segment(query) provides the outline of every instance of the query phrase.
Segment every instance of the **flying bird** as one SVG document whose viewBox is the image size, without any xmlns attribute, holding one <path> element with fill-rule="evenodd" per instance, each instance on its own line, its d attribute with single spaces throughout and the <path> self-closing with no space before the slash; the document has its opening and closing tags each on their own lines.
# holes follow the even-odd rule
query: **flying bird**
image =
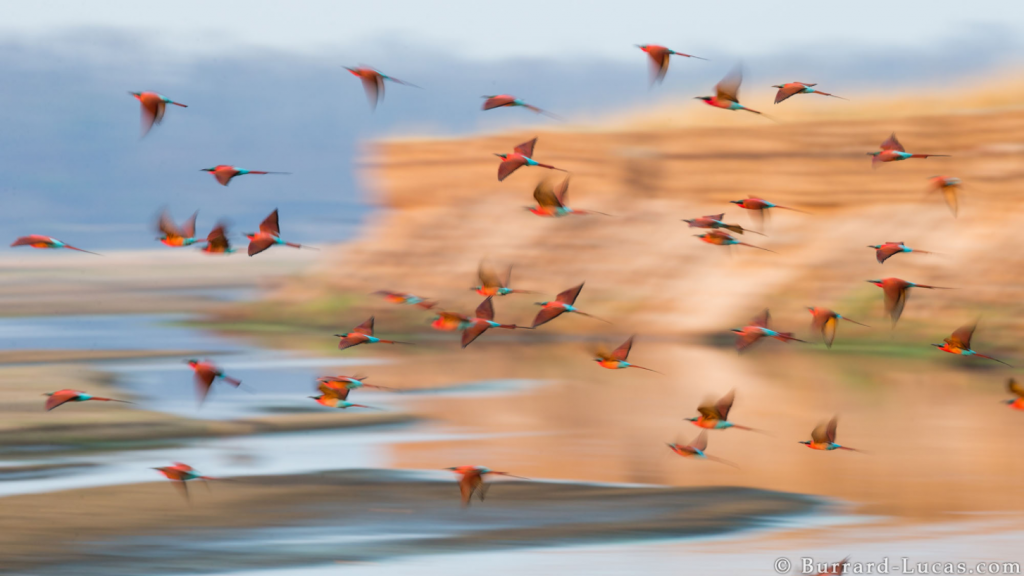
<svg viewBox="0 0 1024 576">
<path fill-rule="evenodd" d="M 310 248 L 310 247 L 295 243 L 287 242 L 280 238 L 280 231 L 278 219 L 278 210 L 276 209 L 260 224 L 258 233 L 247 233 L 246 235 L 250 242 L 248 248 L 248 254 L 250 257 L 260 253 L 275 245 L 282 245 L 297 248 Z"/>
<path fill-rule="evenodd" d="M 167 104 L 172 104 L 186 109 L 187 105 L 177 102 L 171 100 L 167 97 L 154 92 L 128 92 L 140 101 L 142 121 L 141 126 L 142 136 L 146 136 L 154 124 L 160 124 L 164 116 Z"/>
<path fill-rule="evenodd" d="M 206 245 L 201 250 L 208 253 L 232 253 L 236 251 L 231 247 L 226 234 L 226 223 L 218 222 L 208 235 L 206 241 Z"/>
<path fill-rule="evenodd" d="M 971 338 L 976 328 L 976 324 L 962 326 L 954 331 L 951 336 L 945 338 L 943 344 L 931 344 L 945 352 L 967 356 L 975 356 L 995 361 L 1008 366 L 1012 366 L 1004 361 L 979 353 L 971 349 Z"/>
<path fill-rule="evenodd" d="M 317 396 L 309 396 L 318 403 L 326 407 L 341 409 L 346 409 L 352 407 L 358 407 L 370 409 L 380 409 L 371 406 L 359 404 L 347 401 L 347 398 L 352 388 L 347 386 L 339 386 L 321 382 L 318 387 L 321 394 Z"/>
<path fill-rule="evenodd" d="M 512 95 L 503 94 L 501 95 L 483 96 L 486 100 L 481 109 L 485 111 L 503 107 L 523 107 L 536 113 L 545 115 L 556 119 L 560 119 L 559 117 L 535 106 L 531 105 Z"/>
<path fill-rule="evenodd" d="M 808 94 L 813 93 L 846 100 L 848 99 L 818 90 L 814 88 L 817 84 L 799 82 L 791 82 L 781 85 L 775 85 L 771 87 L 779 89 L 776 95 L 774 103 L 777 104 L 797 94 Z"/>
<path fill-rule="evenodd" d="M 234 177 L 248 174 L 261 175 L 271 174 L 286 175 L 291 174 L 288 172 L 262 171 L 250 170 L 238 167 L 227 165 L 218 165 L 214 167 L 201 169 L 203 171 L 211 173 L 218 182 L 223 186 L 227 186 Z"/>
<path fill-rule="evenodd" d="M 574 306 L 576 300 L 584 285 L 582 282 L 580 285 L 566 290 L 558 294 L 554 301 L 540 302 L 534 303 L 543 307 L 536 316 L 531 326 L 535 328 L 548 322 L 566 312 L 575 313 L 605 322 L 607 321 L 587 313 L 581 311 Z"/>
<path fill-rule="evenodd" d="M 412 294 L 396 292 L 384 290 L 378 290 L 372 294 L 384 297 L 389 302 L 397 304 L 413 305 L 426 310 L 430 310 L 436 306 L 437 302 L 431 301 Z"/>
<path fill-rule="evenodd" d="M 675 51 L 659 45 L 648 44 L 635 46 L 647 53 L 650 59 L 651 77 L 650 84 L 652 85 L 656 82 L 660 83 L 664 79 L 669 67 L 670 56 L 680 56 L 688 58 L 694 58 L 702 60 L 708 59 Z"/>
<path fill-rule="evenodd" d="M 770 320 L 771 320 L 769 310 L 765 309 L 762 313 L 751 320 L 750 324 L 742 328 L 730 330 L 738 335 L 735 344 L 737 351 L 741 352 L 759 341 L 764 337 L 769 337 L 784 342 L 794 341 L 799 342 L 806 342 L 794 337 L 792 332 L 779 332 L 769 328 Z"/>
<path fill-rule="evenodd" d="M 917 154 L 907 153 L 904 147 L 897 139 L 894 132 L 891 136 L 880 145 L 880 151 L 866 153 L 873 157 L 872 162 L 872 167 L 877 168 L 879 163 L 883 163 L 906 160 L 912 158 L 947 157 L 950 155 L 938 154 Z"/>
<path fill-rule="evenodd" d="M 132 402 L 103 397 L 99 397 L 80 391 L 68 389 L 63 389 L 55 392 L 45 393 L 48 398 L 45 403 L 45 410 L 50 411 L 66 403 L 71 402 L 98 401 L 107 402 L 132 403 Z"/>
<path fill-rule="evenodd" d="M 480 285 L 470 288 L 478 294 L 485 297 L 494 296 L 502 296 L 517 293 L 534 293 L 530 291 L 514 289 L 510 288 L 510 280 L 513 266 L 509 266 L 504 279 L 500 278 L 494 270 L 481 261 L 478 267 L 478 277 L 480 281 Z"/>
<path fill-rule="evenodd" d="M 634 364 L 627 361 L 634 340 L 634 336 L 630 336 L 625 342 L 615 349 L 610 352 L 600 348 L 596 353 L 594 360 L 599 366 L 609 369 L 615 369 L 636 368 L 657 373 L 661 373 L 655 370 Z"/>
<path fill-rule="evenodd" d="M 201 475 L 193 468 L 187 464 L 179 463 L 175 463 L 171 466 L 152 468 L 163 474 L 167 479 L 171 480 L 173 484 L 187 501 L 189 500 L 188 488 L 186 482 L 192 480 L 200 480 L 205 482 L 207 480 L 216 480 L 216 478 Z"/>
<path fill-rule="evenodd" d="M 596 214 L 610 216 L 602 212 L 574 209 L 566 205 L 566 198 L 570 179 L 568 176 L 557 185 L 553 186 L 546 180 L 539 183 L 535 189 L 533 196 L 538 206 L 529 206 L 525 209 L 538 216 L 557 218 L 572 215 L 585 215 Z"/>
<path fill-rule="evenodd" d="M 717 401 L 711 400 L 706 401 L 698 407 L 699 416 L 685 419 L 700 428 L 709 429 L 724 429 L 733 428 L 750 431 L 755 431 L 755 429 L 748 427 L 739 425 L 729 421 L 728 416 L 733 404 L 735 395 L 735 391 L 731 391 Z"/>
<path fill-rule="evenodd" d="M 822 423 L 815 427 L 811 434 L 811 440 L 798 442 L 816 450 L 821 450 L 830 451 L 838 449 L 852 451 L 858 451 L 855 449 L 840 445 L 835 442 L 836 437 L 837 417 L 833 417 L 828 423 Z"/>
<path fill-rule="evenodd" d="M 689 227 L 703 228 L 708 229 L 725 229 L 740 234 L 747 232 L 751 232 L 761 235 L 765 234 L 753 230 L 745 229 L 741 226 L 736 224 L 728 224 L 722 221 L 724 217 L 724 213 L 714 215 L 709 215 L 691 219 L 682 219 L 682 221 L 687 222 Z"/>
<path fill-rule="evenodd" d="M 522 166 L 537 166 L 554 170 L 565 171 L 565 170 L 550 165 L 539 163 L 531 158 L 532 156 L 537 139 L 536 137 L 530 141 L 517 145 L 511 154 L 494 154 L 502 159 L 498 169 L 498 182 L 502 181 Z"/>
<path fill-rule="evenodd" d="M 56 249 L 63 248 L 98 255 L 99 254 L 78 248 L 65 243 L 59 240 L 50 237 L 39 235 L 30 235 L 17 238 L 11 245 L 11 247 L 28 246 L 39 249 Z"/>
<path fill-rule="evenodd" d="M 385 87 L 385 81 L 389 81 L 403 85 L 416 88 L 420 88 L 419 86 L 385 75 L 372 68 L 364 66 L 354 68 L 344 67 L 351 73 L 360 79 L 372 110 L 375 110 L 378 103 L 384 99 Z"/>
<path fill-rule="evenodd" d="M 910 248 L 901 241 L 899 242 L 888 242 L 878 245 L 874 245 L 866 246 L 876 250 L 876 259 L 881 264 L 891 257 L 897 254 L 915 252 L 923 254 L 935 254 L 932 252 Z"/>
<path fill-rule="evenodd" d="M 492 300 L 493 296 L 489 296 L 477 307 L 474 317 L 466 320 L 468 320 L 462 330 L 461 347 L 465 348 L 476 339 L 490 328 L 500 328 L 505 329 L 530 328 L 513 324 L 501 324 L 493 320 L 495 314 Z"/>
<path fill-rule="evenodd" d="M 353 332 L 338 334 L 333 335 L 340 338 L 338 349 L 342 350 L 362 344 L 384 343 L 389 344 L 412 344 L 407 342 L 403 342 L 381 339 L 374 336 L 374 318 L 372 315 L 368 320 L 353 329 Z"/>
<path fill-rule="evenodd" d="M 715 245 L 724 246 L 728 246 L 737 245 L 750 247 L 775 253 L 774 251 L 747 243 L 738 240 L 728 233 L 720 230 L 712 230 L 706 233 L 695 235 L 693 236 L 700 238 L 703 242 Z"/>
<path fill-rule="evenodd" d="M 691 443 L 684 445 L 678 442 L 666 444 L 671 450 L 680 456 L 685 457 L 692 457 L 714 461 L 731 466 L 737 467 L 735 464 L 727 460 L 706 454 L 707 444 L 707 430 L 702 430 L 696 439 L 694 439 Z"/>
<path fill-rule="evenodd" d="M 813 317 L 811 327 L 814 330 L 820 333 L 824 342 L 829 349 L 831 347 L 835 337 L 838 320 L 842 319 L 864 327 L 868 326 L 845 317 L 829 309 L 820 307 L 807 307 Z"/>
<path fill-rule="evenodd" d="M 736 66 L 715 86 L 716 96 L 694 97 L 703 101 L 708 105 L 728 110 L 743 110 L 760 115 L 764 114 L 742 105 L 738 102 L 738 94 L 740 86 L 742 82 L 742 67 Z"/>
<path fill-rule="evenodd" d="M 878 280 L 868 280 L 867 282 L 874 284 L 883 289 L 885 310 L 891 317 L 894 328 L 901 315 L 908 297 L 910 288 L 941 289 L 949 289 L 949 288 L 919 284 L 908 282 L 898 278 L 886 278 Z"/>
<path fill-rule="evenodd" d="M 237 379 L 227 376 L 222 370 L 210 361 L 200 361 L 195 359 L 191 359 L 186 362 L 194 370 L 194 380 L 198 396 L 198 400 L 200 405 L 204 402 L 215 380 L 220 379 L 236 388 L 241 385 L 241 381 Z"/>
<path fill-rule="evenodd" d="M 1016 398 L 1003 401 L 1004 403 L 1017 410 L 1024 410 L 1024 386 L 1022 386 L 1013 378 L 1008 378 L 1007 385 L 1008 392 L 1016 396 Z"/>
<path fill-rule="evenodd" d="M 162 243 L 171 247 L 179 247 L 192 245 L 197 242 L 195 235 L 195 225 L 198 212 L 197 210 L 181 227 L 177 226 L 166 209 L 160 213 L 157 228 L 164 235 L 156 239 Z"/>
<path fill-rule="evenodd" d="M 944 176 L 934 176 L 929 179 L 928 193 L 941 192 L 954 217 L 958 215 L 958 193 L 962 186 L 962 182 L 959 178 Z"/>
<path fill-rule="evenodd" d="M 350 390 L 364 388 L 394 391 L 395 388 L 366 384 L 365 381 L 368 377 L 359 375 L 353 376 L 348 376 L 341 375 L 337 376 L 327 376 L 318 378 L 317 381 L 320 385 L 336 390 Z"/>
<path fill-rule="evenodd" d="M 474 494 L 479 490 L 479 497 L 480 501 L 484 500 L 488 486 L 484 481 L 484 477 L 489 474 L 496 475 L 501 475 L 513 478 L 526 479 L 520 476 L 516 476 L 505 472 L 495 471 L 485 467 L 464 465 L 464 466 L 451 467 L 446 469 L 454 472 L 460 476 L 458 483 L 460 489 L 462 505 L 468 507 Z"/>
</svg>

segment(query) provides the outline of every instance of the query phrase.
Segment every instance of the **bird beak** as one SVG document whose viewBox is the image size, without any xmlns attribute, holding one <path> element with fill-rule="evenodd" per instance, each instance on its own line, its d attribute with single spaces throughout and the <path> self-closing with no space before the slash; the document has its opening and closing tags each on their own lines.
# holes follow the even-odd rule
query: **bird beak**
<svg viewBox="0 0 1024 576">
<path fill-rule="evenodd" d="M 702 99 L 702 97 L 695 97 L 692 99 Z"/>
<path fill-rule="evenodd" d="M 346 336 L 345 334 L 335 334 L 332 336 L 337 337 L 342 337 L 342 338 Z"/>
<path fill-rule="evenodd" d="M 780 88 L 781 90 L 782 86 L 780 85 L 774 85 L 771 87 L 776 88 Z"/>
<path fill-rule="evenodd" d="M 731 329 L 731 332 L 740 333 L 744 332 L 743 331 L 742 329 Z"/>
<path fill-rule="evenodd" d="M 937 347 L 942 347 L 942 344 L 934 344 L 934 343 L 930 345 Z"/>
</svg>

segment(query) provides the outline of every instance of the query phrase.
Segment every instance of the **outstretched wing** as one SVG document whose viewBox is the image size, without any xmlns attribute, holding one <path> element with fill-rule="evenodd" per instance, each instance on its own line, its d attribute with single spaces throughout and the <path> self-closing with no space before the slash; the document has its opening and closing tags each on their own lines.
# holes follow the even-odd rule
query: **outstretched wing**
<svg viewBox="0 0 1024 576">
<path fill-rule="evenodd" d="M 325 395 L 337 398 L 341 400 L 346 400 L 351 390 L 347 386 L 341 385 L 334 385 L 326 383 L 320 383 L 318 386 L 319 391 Z"/>
<path fill-rule="evenodd" d="M 515 152 L 523 156 L 532 158 L 533 153 L 537 138 L 535 138 L 527 142 L 525 142 L 514 147 L 514 152 Z"/>
<path fill-rule="evenodd" d="M 275 244 L 274 240 L 269 237 L 259 237 L 250 241 L 248 248 L 248 255 L 253 256 L 266 250 L 270 247 Z"/>
<path fill-rule="evenodd" d="M 971 345 L 970 341 L 976 328 L 976 324 L 962 326 L 954 331 L 951 336 L 945 339 L 945 342 L 950 346 L 956 348 L 964 348 L 969 350 Z"/>
<path fill-rule="evenodd" d="M 535 189 L 533 196 L 540 207 L 552 209 L 561 208 L 563 205 L 558 196 L 552 188 L 549 182 L 545 180 L 539 183 Z"/>
<path fill-rule="evenodd" d="M 709 419 L 718 420 L 723 420 L 725 419 L 720 413 L 718 409 L 718 403 L 713 399 L 708 399 L 698 406 L 698 413 Z"/>
<path fill-rule="evenodd" d="M 537 327 L 550 321 L 563 313 L 565 310 L 560 307 L 552 307 L 548 308 L 542 308 L 538 313 L 532 323 L 532 327 Z"/>
<path fill-rule="evenodd" d="M 499 95 L 497 96 L 493 96 L 487 99 L 484 103 L 482 109 L 486 111 L 496 108 L 506 106 L 514 102 L 515 98 L 509 95 Z"/>
<path fill-rule="evenodd" d="M 720 100 L 726 100 L 734 102 L 738 102 L 738 93 L 742 80 L 742 67 L 737 64 L 716 86 L 716 97 Z"/>
<path fill-rule="evenodd" d="M 276 236 L 280 235 L 278 217 L 278 211 L 276 208 L 271 214 L 266 217 L 259 227 L 259 229 L 262 233 L 269 234 Z"/>
<path fill-rule="evenodd" d="M 462 332 L 461 345 L 463 349 L 476 339 L 490 327 L 487 323 L 477 323 Z"/>
<path fill-rule="evenodd" d="M 518 157 L 515 157 L 508 159 L 501 162 L 498 169 L 498 180 L 502 181 L 508 177 L 512 173 L 519 168 L 525 165 L 525 161 Z"/>
<path fill-rule="evenodd" d="M 894 132 L 891 136 L 880 145 L 881 150 L 895 150 L 901 152 L 905 152 L 905 148 L 903 146 L 898 140 Z"/>
<path fill-rule="evenodd" d="M 490 297 L 489 295 L 477 308 L 475 312 L 475 317 L 487 320 L 493 320 L 494 316 L 494 309 L 491 295 Z"/>
<path fill-rule="evenodd" d="M 631 350 L 633 342 L 634 336 L 630 336 L 624 343 L 614 350 L 611 354 L 612 359 L 622 361 L 626 361 Z"/>
<path fill-rule="evenodd" d="M 575 302 L 585 283 L 581 283 L 580 285 L 566 290 L 560 293 L 556 296 L 556 300 L 563 303 L 571 305 Z"/>
<path fill-rule="evenodd" d="M 61 390 L 50 395 L 45 402 L 45 410 L 49 411 L 69 401 L 78 396 L 79 392 L 71 390 Z"/>
<path fill-rule="evenodd" d="M 768 309 L 765 309 L 761 314 L 755 317 L 751 321 L 751 325 L 765 328 L 769 328 L 770 317 L 770 313 Z"/>
<path fill-rule="evenodd" d="M 505 286 L 494 270 L 481 262 L 478 267 L 478 276 L 482 286 L 489 288 L 499 288 Z"/>
<path fill-rule="evenodd" d="M 197 210 L 183 225 L 181 230 L 184 234 L 184 238 L 195 238 L 195 225 L 198 214 Z"/>
<path fill-rule="evenodd" d="M 1014 378 L 1010 378 L 1007 383 L 1007 387 L 1009 392 L 1018 396 L 1024 398 L 1024 386 L 1018 383 Z"/>
<path fill-rule="evenodd" d="M 876 250 L 876 257 L 878 262 L 883 263 L 892 256 L 903 251 L 901 247 L 897 245 L 884 245 L 883 247 Z"/>
<path fill-rule="evenodd" d="M 566 201 L 567 194 L 571 176 L 567 175 L 564 180 L 563 180 L 555 187 L 554 192 L 557 198 L 559 203 L 563 206 L 565 205 Z"/>
<path fill-rule="evenodd" d="M 364 334 L 370 336 L 372 336 L 374 332 L 374 316 L 372 316 L 363 323 L 353 329 L 353 332 Z"/>
<path fill-rule="evenodd" d="M 830 315 L 821 326 L 821 334 L 824 341 L 829 348 L 832 346 L 836 333 L 837 324 L 838 322 L 836 317 Z"/>
<path fill-rule="evenodd" d="M 728 420 L 728 415 L 734 401 L 735 391 L 733 389 L 715 404 L 715 407 L 722 420 Z"/>
<path fill-rule="evenodd" d="M 741 352 L 757 342 L 761 339 L 762 333 L 750 331 L 737 334 L 735 345 L 738 351 Z"/>
<path fill-rule="evenodd" d="M 803 91 L 804 87 L 803 85 L 796 83 L 791 83 L 785 85 L 779 89 L 776 95 L 774 103 L 777 104 L 789 98 L 794 95 Z"/>
<path fill-rule="evenodd" d="M 219 222 L 211 231 L 207 237 L 207 242 L 211 251 L 220 252 L 226 252 L 230 247 L 229 242 L 226 236 L 226 226 Z"/>
<path fill-rule="evenodd" d="M 907 295 L 907 288 L 899 284 L 891 284 L 884 287 L 884 302 L 886 310 L 890 315 L 894 325 L 899 319 L 905 306 Z"/>
<path fill-rule="evenodd" d="M 707 434 L 706 430 L 702 430 L 698 436 L 688 446 L 702 452 L 707 449 Z"/>
<path fill-rule="evenodd" d="M 169 237 L 184 237 L 182 230 L 180 230 L 174 222 L 169 213 L 166 209 L 161 211 L 158 222 L 158 230 Z"/>
<path fill-rule="evenodd" d="M 814 443 L 828 443 L 832 441 L 829 439 L 828 430 L 829 424 L 821 423 L 814 428 L 811 434 L 811 438 Z"/>
<path fill-rule="evenodd" d="M 375 109 L 377 104 L 383 93 L 383 80 L 377 72 L 364 73 L 360 77 L 368 102 L 372 109 Z"/>
<path fill-rule="evenodd" d="M 651 60 L 651 82 L 661 82 L 667 73 L 669 67 L 670 55 L 666 49 L 647 49 Z"/>
<path fill-rule="evenodd" d="M 835 442 L 837 425 L 837 418 L 833 417 L 828 423 L 825 430 L 826 438 L 828 442 L 833 443 Z"/>
</svg>

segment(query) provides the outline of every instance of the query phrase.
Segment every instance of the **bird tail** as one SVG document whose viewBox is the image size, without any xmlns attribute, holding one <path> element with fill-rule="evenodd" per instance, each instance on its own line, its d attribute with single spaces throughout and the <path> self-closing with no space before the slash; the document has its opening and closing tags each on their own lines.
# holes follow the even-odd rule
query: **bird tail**
<svg viewBox="0 0 1024 576">
<path fill-rule="evenodd" d="M 814 93 L 822 95 L 836 98 L 846 100 L 848 101 L 848 99 L 843 97 L 832 94 L 819 91 L 815 91 Z"/>
<path fill-rule="evenodd" d="M 544 164 L 538 163 L 537 166 L 541 167 L 555 170 L 560 171 L 567 172 L 567 170 L 555 167 L 551 165 Z"/>
<path fill-rule="evenodd" d="M 865 327 L 870 327 L 870 326 L 850 319 L 845 317 L 842 317 L 842 319 L 855 324 Z"/>
<path fill-rule="evenodd" d="M 222 379 L 229 384 L 235 387 L 239 387 L 240 386 L 242 382 L 239 380 L 231 377 L 225 376 L 223 376 Z"/>
<path fill-rule="evenodd" d="M 583 215 L 593 215 L 593 214 L 606 216 L 610 217 L 613 215 L 593 210 L 575 210 L 574 208 L 573 212 L 574 214 Z"/>
<path fill-rule="evenodd" d="M 739 469 L 739 466 L 733 462 L 719 457 L 705 454 L 704 457 L 711 461 L 712 461 L 727 465 L 734 468 Z"/>
<path fill-rule="evenodd" d="M 312 247 L 307 245 L 303 245 L 296 243 L 286 242 L 285 245 L 291 247 L 302 249 L 306 249 L 310 250 L 319 251 L 319 248 Z"/>
<path fill-rule="evenodd" d="M 429 310 L 437 306 L 439 302 L 431 301 L 426 301 L 415 304 L 416 306 L 421 308 L 425 310 Z"/>
<path fill-rule="evenodd" d="M 806 342 L 795 337 L 792 332 L 781 332 L 777 334 L 779 335 L 772 337 L 780 341 L 786 342 L 791 341 L 795 341 L 799 342 L 806 343 Z"/>
<path fill-rule="evenodd" d="M 188 106 L 184 104 L 177 102 L 173 102 L 172 100 L 171 104 L 181 107 L 187 108 Z"/>
<path fill-rule="evenodd" d="M 381 339 L 377 341 L 381 343 L 393 344 L 414 345 L 414 343 L 408 342 Z"/>
<path fill-rule="evenodd" d="M 742 242 L 739 242 L 738 245 L 740 245 L 754 248 L 774 253 L 776 253 L 775 251 L 765 248 L 757 246 Z"/>
<path fill-rule="evenodd" d="M 65 244 L 64 247 L 72 250 L 79 251 L 95 255 L 102 255 L 97 253 L 86 250 L 81 249 L 70 245 Z"/>
<path fill-rule="evenodd" d="M 594 315 L 577 310 L 573 310 L 573 312 L 584 316 L 610 324 L 612 324 L 611 322 L 602 318 L 595 316 Z"/>
<path fill-rule="evenodd" d="M 985 355 L 977 353 L 973 354 L 978 357 L 987 359 L 995 361 L 1000 363 L 1009 367 L 1013 366 L 1003 361 L 990 356 Z"/>
<path fill-rule="evenodd" d="M 940 157 L 948 157 L 951 155 L 937 154 L 914 154 L 910 157 L 913 158 L 919 158 Z"/>
<path fill-rule="evenodd" d="M 810 214 L 812 213 L 806 211 L 790 207 L 785 206 L 775 205 L 774 208 L 779 208 L 781 209 L 793 211 L 806 214 Z"/>
<path fill-rule="evenodd" d="M 664 375 L 663 373 L 656 370 L 641 366 L 633 364 L 632 365 L 631 363 L 629 367 L 633 368 L 637 368 L 642 370 L 649 371 L 655 373 Z"/>
<path fill-rule="evenodd" d="M 916 284 L 912 287 L 917 288 L 938 289 L 953 289 L 955 288 L 944 287 L 925 285 Z"/>
<path fill-rule="evenodd" d="M 838 449 L 849 451 L 851 451 L 862 452 L 862 451 L 857 449 L 844 446 L 839 446 Z"/>
<path fill-rule="evenodd" d="M 90 399 L 92 400 L 99 401 L 124 403 L 134 404 L 133 402 L 115 399 L 110 398 L 98 397 L 94 397 Z"/>
<path fill-rule="evenodd" d="M 539 108 L 531 105 L 525 105 L 526 108 L 536 113 L 544 115 L 562 122 L 563 118 Z"/>
</svg>

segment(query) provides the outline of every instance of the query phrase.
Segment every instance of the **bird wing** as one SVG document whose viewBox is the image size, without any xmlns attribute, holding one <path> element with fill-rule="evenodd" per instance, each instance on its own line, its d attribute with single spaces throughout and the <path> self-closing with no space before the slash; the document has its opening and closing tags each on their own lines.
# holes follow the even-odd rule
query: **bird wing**
<svg viewBox="0 0 1024 576">
<path fill-rule="evenodd" d="M 346 386 L 342 385 L 333 385 L 325 383 L 320 383 L 318 389 L 322 394 L 345 401 L 350 393 L 350 389 Z"/>
<path fill-rule="evenodd" d="M 158 229 L 164 234 L 169 237 L 184 237 L 183 231 L 176 226 L 168 211 L 165 209 L 161 211 L 158 222 Z"/>
<path fill-rule="evenodd" d="M 962 326 L 954 331 L 951 336 L 944 340 L 948 345 L 954 348 L 963 348 L 969 350 L 971 345 L 970 343 L 973 333 L 976 328 L 976 324 Z"/>
<path fill-rule="evenodd" d="M 553 307 L 549 308 L 542 308 L 538 313 L 533 321 L 532 326 L 537 327 L 550 321 L 563 313 L 564 309 L 560 307 Z"/>
<path fill-rule="evenodd" d="M 213 251 L 218 251 L 222 252 L 227 251 L 230 247 L 226 234 L 226 228 L 224 224 L 218 223 L 211 231 L 207 237 L 207 242 L 212 252 Z"/>
<path fill-rule="evenodd" d="M 265 237 L 259 237 L 251 240 L 248 246 L 248 255 L 253 256 L 266 250 L 270 247 L 275 244 L 273 238 L 264 236 Z"/>
<path fill-rule="evenodd" d="M 630 336 L 627 340 L 613 351 L 611 353 L 612 360 L 613 359 L 621 361 L 626 361 L 631 350 L 633 342 L 634 336 Z"/>
<path fill-rule="evenodd" d="M 884 246 L 876 250 L 876 258 L 879 263 L 883 263 L 892 256 L 903 251 L 901 247 L 897 245 L 882 245 Z"/>
<path fill-rule="evenodd" d="M 1018 383 L 1014 378 L 1010 378 L 1007 383 L 1007 387 L 1010 393 L 1012 393 L 1020 397 L 1024 398 L 1024 386 Z"/>
<path fill-rule="evenodd" d="M 742 67 L 737 64 L 716 86 L 716 97 L 720 100 L 726 100 L 738 103 L 738 93 L 742 80 Z"/>
<path fill-rule="evenodd" d="M 489 295 L 477 308 L 475 312 L 475 317 L 487 320 L 493 320 L 494 316 L 494 309 L 491 295 L 490 297 Z"/>
<path fill-rule="evenodd" d="M 832 424 L 821 423 L 814 428 L 811 434 L 811 438 L 814 443 L 826 443 L 830 442 L 828 431 L 828 427 Z"/>
<path fill-rule="evenodd" d="M 368 102 L 372 109 L 375 109 L 377 104 L 381 97 L 384 89 L 382 79 L 376 72 L 366 74 L 360 74 L 360 79 L 364 89 Z"/>
<path fill-rule="evenodd" d="M 467 329 L 462 332 L 461 345 L 463 349 L 485 332 L 490 326 L 485 323 L 475 323 L 473 326 Z"/>
<path fill-rule="evenodd" d="M 481 262 L 478 268 L 478 277 L 483 287 L 494 288 L 504 287 L 502 280 L 497 275 L 495 271 Z"/>
<path fill-rule="evenodd" d="M 690 448 L 693 448 L 702 452 L 706 450 L 707 444 L 707 434 L 706 430 L 702 430 L 698 436 L 689 445 Z"/>
<path fill-rule="evenodd" d="M 765 328 L 769 328 L 770 317 L 770 313 L 768 309 L 765 309 L 761 314 L 755 317 L 751 321 L 751 325 Z"/>
<path fill-rule="evenodd" d="M 463 506 L 468 506 L 476 489 L 482 485 L 483 481 L 482 476 L 478 473 L 465 473 L 459 481 L 459 485 Z"/>
<path fill-rule="evenodd" d="M 13 244 L 12 242 L 12 247 L 18 246 L 31 245 L 36 243 L 43 242 L 49 243 L 52 240 L 48 237 L 37 235 L 30 235 L 17 238 Z"/>
<path fill-rule="evenodd" d="M 195 227 L 196 221 L 198 214 L 197 210 L 183 225 L 181 229 L 184 234 L 184 238 L 195 238 Z"/>
<path fill-rule="evenodd" d="M 525 142 L 514 147 L 514 152 L 523 156 L 532 158 L 533 153 L 537 138 L 535 138 L 527 142 Z"/>
<path fill-rule="evenodd" d="M 835 316 L 829 316 L 821 326 L 821 334 L 824 341 L 829 348 L 831 347 L 836 334 L 837 320 Z"/>
<path fill-rule="evenodd" d="M 829 443 L 834 443 L 836 438 L 837 418 L 833 417 L 828 423 L 826 429 L 826 437 Z"/>
<path fill-rule="evenodd" d="M 560 208 L 563 206 L 557 195 L 552 188 L 549 182 L 545 180 L 539 183 L 535 189 L 533 196 L 541 208 Z"/>
<path fill-rule="evenodd" d="M 344 337 L 339 340 L 338 347 L 339 350 L 344 350 L 362 343 L 364 340 L 352 338 Z"/>
<path fill-rule="evenodd" d="M 776 95 L 774 103 L 777 104 L 789 98 L 794 95 L 803 91 L 804 87 L 803 85 L 796 83 L 791 83 L 785 85 L 779 89 Z"/>
<path fill-rule="evenodd" d="M 718 401 L 715 406 L 718 413 L 722 420 L 727 420 L 734 400 L 735 392 L 732 390 Z"/>
<path fill-rule="evenodd" d="M 564 206 L 566 201 L 567 194 L 570 180 L 570 176 L 568 175 L 555 187 L 554 192 L 557 198 L 560 205 Z"/>
<path fill-rule="evenodd" d="M 79 392 L 72 390 L 61 390 L 50 395 L 45 402 L 45 410 L 49 411 L 73 399 L 79 395 Z"/>
<path fill-rule="evenodd" d="M 661 82 L 667 73 L 669 67 L 670 55 L 667 49 L 662 48 L 660 49 L 649 49 L 648 54 L 651 60 L 651 78 L 652 82 Z"/>
<path fill-rule="evenodd" d="M 718 403 L 713 397 L 705 400 L 702 404 L 698 406 L 697 412 L 709 419 L 721 420 L 725 419 L 718 409 Z"/>
<path fill-rule="evenodd" d="M 278 217 L 278 211 L 276 208 L 271 214 L 266 217 L 259 227 L 260 232 L 277 236 L 280 234 Z"/>
<path fill-rule="evenodd" d="M 363 323 L 353 329 L 353 331 L 359 333 L 367 335 L 372 336 L 374 332 L 374 316 L 372 316 Z"/>
<path fill-rule="evenodd" d="M 897 322 L 901 315 L 905 305 L 907 297 L 907 289 L 905 285 L 899 284 L 891 284 L 883 287 L 885 308 L 889 314 L 894 324 Z"/>
<path fill-rule="evenodd" d="M 957 216 L 958 208 L 958 203 L 957 186 L 950 186 L 942 188 L 943 197 L 948 206 L 955 217 Z"/>
<path fill-rule="evenodd" d="M 763 335 L 758 332 L 744 332 L 737 335 L 736 343 L 735 343 L 737 350 L 741 352 L 750 346 L 758 342 Z"/>
<path fill-rule="evenodd" d="M 499 182 L 505 179 L 517 169 L 525 165 L 525 160 L 518 157 L 512 157 L 512 158 L 502 161 L 499 166 L 498 171 L 498 178 Z"/>
<path fill-rule="evenodd" d="M 898 140 L 894 132 L 891 136 L 880 145 L 881 150 L 895 150 L 901 152 L 905 152 L 905 148 L 903 146 Z"/>
<path fill-rule="evenodd" d="M 143 137 L 148 134 L 154 124 L 159 123 L 159 119 L 157 117 L 157 112 L 158 106 L 154 105 L 153 107 L 148 106 L 143 102 L 141 105 L 141 133 Z M 160 116 L 162 119 L 162 112 Z"/>
<path fill-rule="evenodd" d="M 556 297 L 556 301 L 571 305 L 575 302 L 585 283 L 581 283 L 580 285 L 566 290 L 560 293 Z"/>
<path fill-rule="evenodd" d="M 506 106 L 514 102 L 515 98 L 509 95 L 499 95 L 488 98 L 484 103 L 482 109 L 485 110 L 490 110 L 499 107 Z"/>
<path fill-rule="evenodd" d="M 228 186 L 228 185 L 232 178 L 236 176 L 239 173 L 234 169 L 232 168 L 227 170 L 222 170 L 216 169 L 213 174 L 218 182 L 219 183 L 224 186 Z"/>
<path fill-rule="evenodd" d="M 713 215 L 709 215 L 703 216 L 703 218 L 717 221 L 721 221 L 724 217 L 724 213 L 720 213 L 722 214 Z"/>
</svg>

